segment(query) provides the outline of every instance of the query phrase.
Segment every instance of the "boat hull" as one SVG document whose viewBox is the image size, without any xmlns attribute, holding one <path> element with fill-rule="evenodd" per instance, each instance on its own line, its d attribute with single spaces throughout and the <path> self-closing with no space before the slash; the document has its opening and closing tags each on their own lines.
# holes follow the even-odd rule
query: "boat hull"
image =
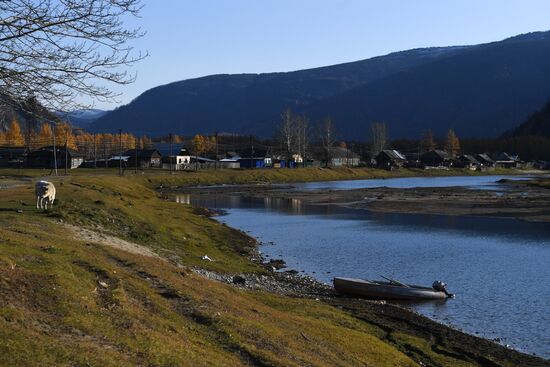
<svg viewBox="0 0 550 367">
<path fill-rule="evenodd" d="M 338 293 L 358 297 L 380 299 L 407 300 L 435 300 L 446 299 L 447 295 L 443 292 L 430 288 L 418 286 L 412 286 L 406 287 L 384 282 L 377 282 L 359 279 L 347 278 L 334 278 L 334 287 Z"/>
</svg>

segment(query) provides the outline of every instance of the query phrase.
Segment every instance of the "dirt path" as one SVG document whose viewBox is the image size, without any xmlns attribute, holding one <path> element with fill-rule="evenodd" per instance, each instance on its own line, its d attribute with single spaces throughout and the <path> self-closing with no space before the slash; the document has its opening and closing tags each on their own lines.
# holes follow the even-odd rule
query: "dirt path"
<svg viewBox="0 0 550 367">
<path fill-rule="evenodd" d="M 82 241 L 91 242 L 115 248 L 135 254 L 163 259 L 165 260 L 150 249 L 142 245 L 124 240 L 120 238 L 87 229 L 64 223 L 62 223 L 63 226 L 73 233 L 76 238 Z"/>
</svg>

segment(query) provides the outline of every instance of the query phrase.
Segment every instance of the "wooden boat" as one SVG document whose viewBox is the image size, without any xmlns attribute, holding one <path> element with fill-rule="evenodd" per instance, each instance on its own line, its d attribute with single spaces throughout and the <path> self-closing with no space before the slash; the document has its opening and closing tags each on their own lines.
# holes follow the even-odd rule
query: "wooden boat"
<svg viewBox="0 0 550 367">
<path fill-rule="evenodd" d="M 395 281 L 391 280 L 387 282 L 348 278 L 342 278 L 336 277 L 333 281 L 334 287 L 338 293 L 365 298 L 404 300 L 430 300 L 445 299 L 449 297 L 444 291 L 438 291 L 433 288 L 414 285 L 408 285 Z"/>
</svg>

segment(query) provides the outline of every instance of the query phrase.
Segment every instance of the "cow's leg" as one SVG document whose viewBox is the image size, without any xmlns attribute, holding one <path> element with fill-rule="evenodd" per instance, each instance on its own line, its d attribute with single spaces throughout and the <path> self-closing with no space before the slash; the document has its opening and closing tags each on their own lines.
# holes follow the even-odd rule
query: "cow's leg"
<svg viewBox="0 0 550 367">
<path fill-rule="evenodd" d="M 39 208 L 40 201 L 40 197 L 38 194 L 36 197 L 36 208 L 39 209 L 40 207 Z"/>
</svg>

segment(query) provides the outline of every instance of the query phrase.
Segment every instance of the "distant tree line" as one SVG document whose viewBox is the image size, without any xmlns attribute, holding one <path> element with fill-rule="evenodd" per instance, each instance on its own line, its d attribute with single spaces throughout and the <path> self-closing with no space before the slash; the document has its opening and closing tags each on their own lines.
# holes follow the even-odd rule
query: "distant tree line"
<svg viewBox="0 0 550 367">
<path fill-rule="evenodd" d="M 6 128 L 0 132 L 0 146 L 16 146 L 34 149 L 55 144 L 77 150 L 89 158 L 96 157 L 107 157 L 128 149 L 152 149 L 155 143 L 167 143 L 174 144 L 174 150 L 185 146 L 195 154 L 209 156 L 220 156 L 232 150 L 245 149 L 251 154 L 258 151 L 269 152 L 288 160 L 299 158 L 305 164 L 306 160 L 314 155 L 329 164 L 334 148 L 344 148 L 348 151 L 359 154 L 364 161 L 368 162 L 384 149 L 395 149 L 407 154 L 420 154 L 435 149 L 445 150 L 451 156 L 463 154 L 507 152 L 517 154 L 524 160 L 550 160 L 550 137 L 528 135 L 522 136 L 507 135 L 497 138 L 459 138 L 453 129 L 449 129 L 445 137 L 435 137 L 429 129 L 418 139 L 398 139 L 390 140 L 388 128 L 384 122 L 372 122 L 363 138 L 345 142 L 338 139 L 338 133 L 330 116 L 313 125 L 306 115 L 296 113 L 289 109 L 282 112 L 273 138 L 263 139 L 253 136 L 248 136 L 226 133 L 207 135 L 198 134 L 192 137 L 186 137 L 175 134 L 153 138 L 145 136 L 138 137 L 124 132 L 117 134 L 92 134 L 62 121 L 46 122 L 21 127 L 17 118 L 13 118 Z M 538 129 L 542 125 L 540 121 L 550 117 L 550 107 L 546 108 L 531 117 L 530 121 L 537 121 Z"/>
</svg>

